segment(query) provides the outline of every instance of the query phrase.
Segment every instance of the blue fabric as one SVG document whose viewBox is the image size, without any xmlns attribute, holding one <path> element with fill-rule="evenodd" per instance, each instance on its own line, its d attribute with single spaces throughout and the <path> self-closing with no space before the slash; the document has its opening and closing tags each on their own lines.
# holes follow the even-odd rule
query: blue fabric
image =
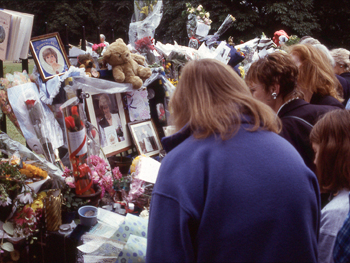
<svg viewBox="0 0 350 263">
<path fill-rule="evenodd" d="M 315 175 L 307 168 L 299 154 L 285 139 L 274 133 L 262 130 L 251 132 L 241 128 L 233 138 L 223 141 L 219 137 L 211 136 L 205 139 L 196 139 L 185 129 L 171 137 L 163 138 L 164 148 L 171 152 L 163 159 L 152 196 L 148 233 L 147 262 L 303 262 L 317 262 L 317 242 L 320 218 L 320 205 L 318 184 Z M 251 127 L 247 123 L 244 128 Z"/>
<path fill-rule="evenodd" d="M 333 255 L 334 263 L 346 263 L 350 262 L 350 211 L 343 225 L 339 231 L 337 235 L 333 252 Z"/>
</svg>

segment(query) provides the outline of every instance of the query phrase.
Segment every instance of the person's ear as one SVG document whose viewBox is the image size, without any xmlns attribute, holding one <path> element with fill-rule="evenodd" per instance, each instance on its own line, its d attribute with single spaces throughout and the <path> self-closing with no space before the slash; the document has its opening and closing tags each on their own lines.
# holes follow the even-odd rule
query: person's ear
<svg viewBox="0 0 350 263">
<path fill-rule="evenodd" d="M 280 85 L 278 84 L 274 84 L 274 85 L 270 87 L 270 91 L 272 93 L 270 94 L 275 93 L 278 97 L 280 93 Z"/>
</svg>

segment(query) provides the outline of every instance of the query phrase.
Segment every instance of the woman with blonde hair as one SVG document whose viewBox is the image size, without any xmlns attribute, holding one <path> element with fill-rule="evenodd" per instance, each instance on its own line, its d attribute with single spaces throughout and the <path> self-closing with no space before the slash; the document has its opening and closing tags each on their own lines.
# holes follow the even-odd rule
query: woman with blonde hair
<svg viewBox="0 0 350 263">
<path fill-rule="evenodd" d="M 99 108 L 103 115 L 99 122 L 99 126 L 101 133 L 101 137 L 100 142 L 102 147 L 109 146 L 125 140 L 124 137 L 122 126 L 119 114 L 118 112 L 112 114 L 112 105 L 111 100 L 108 94 L 101 94 L 99 97 L 98 104 Z M 115 133 L 111 131 L 110 127 L 114 127 Z"/>
<path fill-rule="evenodd" d="M 320 263 L 327 262 L 333 262 L 333 257 L 332 253 L 337 234 L 344 222 L 349 211 L 350 170 L 350 132 L 349 128 L 350 118 L 350 112 L 347 110 L 341 110 L 339 109 L 325 114 L 316 124 L 312 130 L 310 135 L 310 139 L 315 152 L 315 162 L 317 169 L 317 175 L 321 190 L 326 191 L 330 196 L 331 201 L 322 209 L 321 214 L 320 234 L 318 244 L 318 250 L 319 252 L 318 259 Z"/>
<path fill-rule="evenodd" d="M 331 51 L 331 55 L 332 55 L 335 62 L 334 68 L 334 72 L 339 75 L 345 78 L 350 82 L 350 51 L 347 50 L 343 48 L 339 48 L 335 49 L 332 49 Z"/>
<path fill-rule="evenodd" d="M 171 136 L 163 138 L 162 143 L 168 154 L 163 159 L 153 191 L 147 240 L 147 253 L 146 262 L 286 262 L 317 262 L 317 238 L 319 219 L 319 192 L 316 177 L 306 166 L 297 151 L 285 140 L 276 134 L 280 130 L 279 121 L 268 106 L 252 97 L 247 86 L 231 67 L 211 58 L 189 62 L 183 69 L 181 78 L 171 100 L 172 117 L 178 132 Z"/>
<path fill-rule="evenodd" d="M 321 51 L 309 44 L 299 44 L 291 46 L 290 53 L 299 69 L 298 86 L 304 94 L 304 100 L 311 104 L 336 106 L 340 108 L 345 108 L 342 104 L 343 98 L 339 93 L 342 89 L 337 90 L 340 85 L 334 74 L 332 67 L 326 55 Z"/>
</svg>

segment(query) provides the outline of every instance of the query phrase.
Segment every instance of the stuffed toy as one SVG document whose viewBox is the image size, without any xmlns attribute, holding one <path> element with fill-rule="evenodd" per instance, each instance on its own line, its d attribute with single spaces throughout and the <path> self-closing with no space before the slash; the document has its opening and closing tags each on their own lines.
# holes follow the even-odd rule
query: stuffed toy
<svg viewBox="0 0 350 263">
<path fill-rule="evenodd" d="M 143 56 L 131 53 L 127 46 L 121 38 L 119 38 L 109 46 L 103 55 L 103 60 L 112 66 L 113 76 L 116 82 L 125 83 L 131 83 L 134 89 L 139 89 L 143 85 L 143 81 L 150 77 L 152 73 L 150 68 L 143 67 L 145 60 Z"/>
<path fill-rule="evenodd" d="M 289 38 L 289 37 L 285 31 L 283 30 L 279 30 L 274 33 L 273 41 L 277 46 L 278 47 L 282 45 L 280 44 L 287 42 Z"/>
<path fill-rule="evenodd" d="M 83 68 L 85 68 L 85 71 L 88 76 L 91 77 L 99 78 L 100 77 L 100 73 L 94 68 L 96 68 L 93 57 L 89 54 L 82 54 L 78 56 L 78 59 L 76 67 Z"/>
</svg>

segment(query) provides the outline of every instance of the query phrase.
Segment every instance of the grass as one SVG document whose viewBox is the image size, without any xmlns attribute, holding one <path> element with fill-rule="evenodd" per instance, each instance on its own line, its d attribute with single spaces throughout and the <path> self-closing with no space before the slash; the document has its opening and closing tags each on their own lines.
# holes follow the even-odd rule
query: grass
<svg viewBox="0 0 350 263">
<path fill-rule="evenodd" d="M 26 145 L 26 141 L 24 137 L 18 132 L 16 128 L 10 120 L 6 117 L 7 133 L 11 138 L 19 142 L 24 145 Z M 4 77 L 5 77 L 7 73 L 13 74 L 15 72 L 22 72 L 22 63 L 14 63 L 10 61 L 4 61 L 3 63 Z M 32 73 L 34 64 L 34 60 L 29 60 L 29 66 L 28 64 L 29 69 L 29 73 Z"/>
</svg>

